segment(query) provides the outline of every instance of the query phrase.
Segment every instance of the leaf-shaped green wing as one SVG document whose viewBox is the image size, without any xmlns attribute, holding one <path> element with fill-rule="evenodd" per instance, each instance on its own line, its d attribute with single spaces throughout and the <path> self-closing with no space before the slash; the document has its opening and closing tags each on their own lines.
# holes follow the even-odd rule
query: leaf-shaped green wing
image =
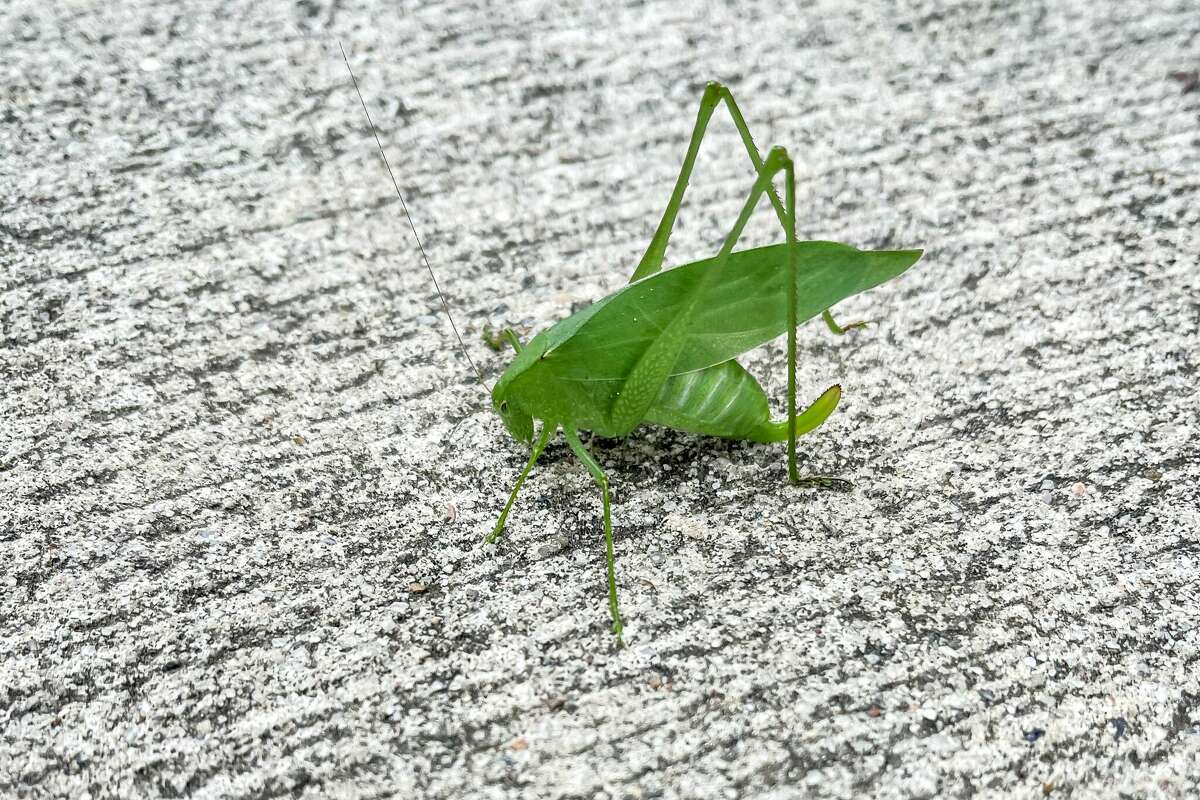
<svg viewBox="0 0 1200 800">
<path fill-rule="evenodd" d="M 494 389 L 495 398 L 512 397 L 522 410 L 538 418 L 563 422 L 607 436 L 621 436 L 628 430 L 628 419 L 615 419 L 613 410 L 632 371 L 682 309 L 684 301 L 704 273 L 716 264 L 711 258 L 655 274 L 629 285 L 535 336 L 510 365 Z M 723 363 L 787 331 L 786 244 L 731 253 L 727 267 L 708 290 L 686 326 L 684 342 L 670 371 L 677 375 Z M 904 272 L 920 257 L 921 251 L 862 251 L 832 242 L 800 242 L 798 266 L 798 321 L 809 319 L 843 299 L 880 284 Z"/>
<path fill-rule="evenodd" d="M 658 273 L 630 285 L 551 329 L 545 333 L 552 339 L 540 361 L 560 379 L 580 381 L 623 381 L 644 352 L 681 309 L 683 302 L 705 270 L 713 268 L 716 259 L 707 259 Z M 706 293 L 687 328 L 688 339 L 672 369 L 674 375 L 725 362 L 784 333 L 787 328 L 786 280 L 786 245 L 780 244 L 732 253 L 726 269 Z M 798 321 L 805 321 L 842 300 L 898 276 L 919 259 L 921 251 L 862 251 L 834 242 L 799 242 L 797 287 Z M 553 336 L 559 326 L 571 326 L 571 336 Z"/>
</svg>

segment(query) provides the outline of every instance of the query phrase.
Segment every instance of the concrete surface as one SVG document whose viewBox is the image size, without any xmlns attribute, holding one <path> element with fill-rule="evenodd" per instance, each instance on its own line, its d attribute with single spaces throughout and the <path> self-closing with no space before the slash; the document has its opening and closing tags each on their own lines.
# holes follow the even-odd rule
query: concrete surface
<svg viewBox="0 0 1200 800">
<path fill-rule="evenodd" d="M 17 1 L 3 9 L 0 114 L 0 409 L 0 797 L 912 798 L 967 797 L 1185 798 L 1200 793 L 1198 406 L 1200 199 L 1200 18 L 1194 3 L 763 3 L 742 5 L 485 3 L 98 4 Z M 657 430 L 591 445 L 614 481 L 619 575 L 631 647 L 618 653 L 608 637 L 598 496 L 561 442 L 533 475 L 502 546 L 479 549 L 523 460 L 457 355 L 336 53 L 344 39 L 472 353 L 492 379 L 508 360 L 481 343 L 485 327 L 539 328 L 618 287 L 640 256 L 669 192 L 704 80 L 721 77 L 736 91 L 762 146 L 781 142 L 801 158 L 803 235 L 874 247 L 926 246 L 927 259 L 902 280 L 845 304 L 841 316 L 879 318 L 878 327 L 838 340 L 811 323 L 802 330 L 804 394 L 841 381 L 845 407 L 802 446 L 806 468 L 853 479 L 849 494 L 788 487 L 782 447 L 725 443 Z M 727 119 L 717 119 L 669 260 L 712 254 L 751 181 Z M 786 375 L 778 343 L 746 359 L 778 400 Z M 776 238 L 764 214 L 749 241 Z"/>
</svg>

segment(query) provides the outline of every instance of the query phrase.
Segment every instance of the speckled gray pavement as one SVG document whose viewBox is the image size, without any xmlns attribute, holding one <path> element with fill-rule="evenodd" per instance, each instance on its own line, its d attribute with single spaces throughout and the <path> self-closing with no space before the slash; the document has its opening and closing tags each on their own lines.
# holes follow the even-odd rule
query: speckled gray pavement
<svg viewBox="0 0 1200 800">
<path fill-rule="evenodd" d="M 0 326 L 0 796 L 20 798 L 667 798 L 1196 797 L 1200 789 L 1200 455 L 1196 385 L 1200 345 L 1200 16 L 1194 3 L 768 3 L 743 5 L 497 3 L 305 4 L 50 3 L 18 1 L 0 16 Z M 844 407 L 802 446 L 804 468 L 853 480 L 845 494 L 787 486 L 783 447 L 731 443 L 652 429 L 590 445 L 614 482 L 618 569 L 630 647 L 617 651 L 608 632 L 599 499 L 590 478 L 560 442 L 534 471 L 503 544 L 480 548 L 523 461 L 456 351 L 337 54 L 344 41 L 471 352 L 492 380 L 509 360 L 484 346 L 483 331 L 511 324 L 525 336 L 623 284 L 666 202 L 705 80 L 720 77 L 736 91 L 761 146 L 784 143 L 800 159 L 801 234 L 871 248 L 925 246 L 928 255 L 911 273 L 838 309 L 880 324 L 839 340 L 814 321 L 801 329 L 803 397 L 840 381 Z M 720 114 L 704 150 L 668 261 L 712 255 L 751 182 L 731 124 Z M 786 375 L 781 342 L 746 357 L 780 408 Z M 748 242 L 777 239 L 768 214 L 759 213 Z"/>
</svg>

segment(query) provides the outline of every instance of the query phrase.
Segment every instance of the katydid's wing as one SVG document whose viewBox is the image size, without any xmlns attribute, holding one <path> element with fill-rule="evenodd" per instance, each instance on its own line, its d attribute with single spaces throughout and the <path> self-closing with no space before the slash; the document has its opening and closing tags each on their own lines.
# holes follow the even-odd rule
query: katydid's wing
<svg viewBox="0 0 1200 800">
<path fill-rule="evenodd" d="M 704 271 L 714 267 L 715 259 L 706 259 L 655 274 L 626 287 L 592 307 L 559 325 L 572 323 L 570 336 L 557 336 L 538 357 L 560 380 L 591 382 L 613 382 L 618 390 L 647 351 L 655 347 L 665 332 L 672 339 L 681 333 L 672 323 Z M 787 245 L 780 244 L 732 253 L 726 269 L 708 289 L 682 333 L 686 339 L 671 368 L 671 374 L 684 373 L 725 362 L 784 333 L 787 328 Z M 922 251 L 862 251 L 834 242 L 798 242 L 797 296 L 799 321 L 807 320 L 844 299 L 896 277 L 917 261 Z"/>
</svg>

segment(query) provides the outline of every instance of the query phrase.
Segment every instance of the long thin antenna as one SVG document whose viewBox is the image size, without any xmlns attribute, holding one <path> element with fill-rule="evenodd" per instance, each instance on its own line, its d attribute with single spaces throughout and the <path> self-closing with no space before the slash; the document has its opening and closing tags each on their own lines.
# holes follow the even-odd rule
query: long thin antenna
<svg viewBox="0 0 1200 800">
<path fill-rule="evenodd" d="M 397 181 L 387 157 L 376 128 L 374 124 L 343 46 L 339 40 L 338 45 L 355 89 L 377 145 L 379 153 L 391 181 L 418 246 L 422 259 L 441 302 L 442 307 L 458 342 L 460 349 L 474 372 L 480 384 L 490 395 L 491 391 L 484 380 L 480 371 L 468 352 L 463 339 L 454 321 L 444 295 L 441 290 Z"/>
</svg>

